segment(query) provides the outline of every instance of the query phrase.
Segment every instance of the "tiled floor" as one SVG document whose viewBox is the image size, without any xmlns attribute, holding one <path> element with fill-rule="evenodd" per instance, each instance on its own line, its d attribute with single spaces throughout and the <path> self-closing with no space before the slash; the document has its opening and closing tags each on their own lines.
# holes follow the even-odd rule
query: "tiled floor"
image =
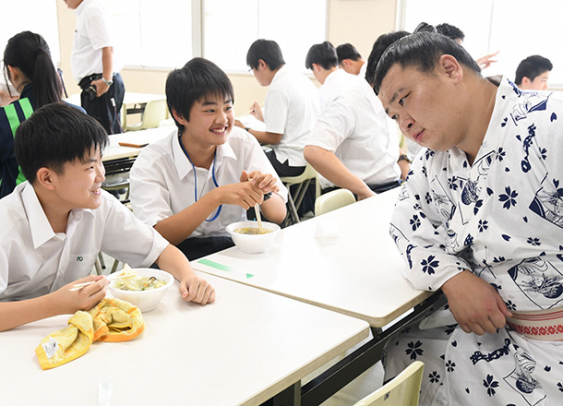
<svg viewBox="0 0 563 406">
<path fill-rule="evenodd" d="M 322 404 L 322 406 L 350 406 L 380 387 L 383 381 L 383 369 L 380 362 L 369 369 L 348 385 Z M 340 360 L 339 358 L 321 368 L 308 376 L 303 381 L 303 385 Z M 104 274 L 109 274 L 114 263 L 114 259 L 107 255 L 103 254 L 103 256 L 106 267 L 103 271 Z M 349 352 L 361 346 L 365 343 L 363 342 L 352 348 Z M 121 270 L 123 263 L 118 263 L 117 271 Z M 93 274 L 96 273 L 95 269 L 92 270 Z"/>
</svg>

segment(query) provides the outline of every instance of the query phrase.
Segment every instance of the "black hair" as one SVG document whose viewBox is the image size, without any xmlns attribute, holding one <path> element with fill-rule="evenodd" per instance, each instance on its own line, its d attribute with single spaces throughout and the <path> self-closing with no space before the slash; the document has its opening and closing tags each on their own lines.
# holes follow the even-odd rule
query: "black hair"
<svg viewBox="0 0 563 406">
<path fill-rule="evenodd" d="M 528 57 L 521 61 L 517 68 L 516 73 L 515 84 L 520 85 L 524 77 L 528 77 L 532 81 L 538 76 L 547 71 L 551 71 L 553 69 L 553 65 L 550 60 L 546 58 L 539 55 L 533 55 Z"/>
<path fill-rule="evenodd" d="M 316 44 L 311 47 L 307 53 L 305 65 L 307 69 L 313 69 L 313 64 L 317 64 L 326 70 L 332 69 L 338 65 L 338 57 L 335 48 L 330 42 L 326 41 L 320 44 Z"/>
<path fill-rule="evenodd" d="M 435 27 L 425 22 L 422 22 L 418 24 L 418 25 L 413 32 L 413 33 L 426 32 L 436 33 L 437 31 Z"/>
<path fill-rule="evenodd" d="M 36 104 L 35 108 L 39 108 L 47 104 L 52 103 L 61 102 L 62 88 L 61 82 L 50 55 L 50 50 L 45 40 L 38 34 L 33 33 L 29 31 L 24 31 L 11 38 L 8 42 L 4 52 L 4 69 L 7 70 L 7 66 L 17 67 L 33 84 L 33 88 Z"/>
<path fill-rule="evenodd" d="M 168 108 L 178 128 L 183 131 L 184 127 L 174 117 L 172 113 L 174 110 L 186 120 L 190 121 L 190 111 L 194 103 L 203 99 L 208 95 L 215 95 L 223 97 L 228 97 L 234 102 L 234 93 L 232 84 L 225 72 L 212 62 L 203 58 L 197 57 L 187 62 L 181 69 L 177 69 L 173 71 L 168 75 L 166 83 L 166 93 Z"/>
<path fill-rule="evenodd" d="M 277 69 L 285 63 L 281 49 L 275 41 L 263 39 L 257 39 L 250 47 L 247 53 L 246 60 L 246 64 L 253 69 L 257 69 L 259 65 L 259 60 L 263 60 L 268 65 L 269 69 L 273 71 Z"/>
<path fill-rule="evenodd" d="M 481 76 L 481 71 L 478 65 L 465 48 L 441 34 L 426 32 L 420 32 L 402 38 L 398 40 L 389 47 L 382 56 L 377 66 L 374 81 L 374 91 L 378 94 L 383 80 L 389 71 L 395 64 L 399 64 L 403 69 L 407 67 L 416 67 L 420 72 L 429 73 L 433 71 L 437 62 L 441 56 L 446 54 L 453 56 L 461 64 L 470 70 Z"/>
<path fill-rule="evenodd" d="M 447 23 L 443 23 L 441 24 L 440 24 L 435 27 L 437 32 L 455 41 L 455 40 L 459 39 L 463 41 L 465 39 L 465 35 L 463 31 L 459 28 L 455 26 L 451 25 Z"/>
<path fill-rule="evenodd" d="M 354 61 L 357 61 L 362 58 L 361 55 L 353 45 L 349 43 L 345 43 L 340 45 L 336 48 L 336 50 L 338 57 L 338 62 L 341 64 L 343 60 L 348 59 L 350 59 Z"/>
<path fill-rule="evenodd" d="M 373 85 L 377 65 L 381 57 L 388 47 L 393 43 L 399 39 L 405 36 L 410 35 L 410 33 L 406 31 L 395 31 L 388 33 L 380 35 L 373 45 L 372 49 L 367 62 L 366 69 L 365 78 L 367 82 L 371 85 Z"/>
<path fill-rule="evenodd" d="M 109 141 L 108 135 L 105 130 L 96 120 L 72 106 L 62 103 L 53 103 L 37 109 L 30 118 L 21 123 L 16 132 L 14 143 L 15 155 L 23 174 L 32 185 L 36 179 L 37 172 L 40 168 L 47 167 L 58 173 L 62 173 L 65 163 L 77 160 L 83 161 L 86 154 L 93 148 L 104 149 Z"/>
</svg>

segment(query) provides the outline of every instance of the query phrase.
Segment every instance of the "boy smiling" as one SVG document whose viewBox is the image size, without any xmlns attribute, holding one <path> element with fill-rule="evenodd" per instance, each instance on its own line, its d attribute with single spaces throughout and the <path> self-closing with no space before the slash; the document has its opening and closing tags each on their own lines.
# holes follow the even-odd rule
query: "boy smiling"
<svg viewBox="0 0 563 406">
<path fill-rule="evenodd" d="M 16 157 L 28 181 L 17 186 L 13 193 L 0 200 L 0 221 L 3 225 L 0 235 L 0 332 L 34 321 L 61 314 L 72 314 L 79 310 L 88 310 L 98 303 L 106 294 L 107 279 L 103 276 L 89 276 L 98 253 L 102 251 L 134 266 L 148 266 L 155 262 L 180 280 L 179 291 L 184 300 L 205 304 L 215 301 L 214 289 L 205 281 L 197 277 L 185 257 L 174 247 L 170 245 L 153 229 L 142 224 L 116 199 L 100 189 L 105 174 L 101 153 L 108 141 L 107 133 L 94 119 L 67 105 L 51 104 L 38 110 L 18 128 L 15 143 Z M 96 282 L 78 291 L 69 290 L 76 282 Z"/>
<path fill-rule="evenodd" d="M 234 126 L 233 93 L 231 82 L 225 73 L 213 63 L 202 58 L 194 58 L 182 68 L 171 72 L 166 83 L 167 104 L 178 128 L 168 137 L 145 148 L 138 157 L 131 171 L 131 199 L 135 215 L 147 224 L 152 226 L 172 244 L 176 245 L 191 260 L 234 245 L 225 229 L 228 224 L 246 219 L 246 210 L 259 204 L 264 216 L 271 221 L 281 223 L 286 215 L 287 192 L 257 141 L 245 131 Z"/>
</svg>

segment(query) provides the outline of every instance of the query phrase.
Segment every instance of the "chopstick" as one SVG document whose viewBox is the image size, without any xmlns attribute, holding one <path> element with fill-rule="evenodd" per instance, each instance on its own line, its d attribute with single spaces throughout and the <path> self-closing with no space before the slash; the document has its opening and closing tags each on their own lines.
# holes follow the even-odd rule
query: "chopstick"
<svg viewBox="0 0 563 406">
<path fill-rule="evenodd" d="M 255 207 L 255 212 L 257 219 L 258 226 L 260 234 L 264 233 L 263 232 L 262 220 L 261 219 L 260 208 L 258 204 L 256 204 Z"/>
<path fill-rule="evenodd" d="M 107 279 L 111 281 L 114 280 L 127 277 L 135 276 L 135 274 L 126 274 L 120 273 L 122 274 L 113 274 L 108 276 Z M 73 287 L 68 291 L 76 291 L 96 282 L 98 281 L 90 281 L 88 282 L 82 283 L 73 285 Z"/>
</svg>

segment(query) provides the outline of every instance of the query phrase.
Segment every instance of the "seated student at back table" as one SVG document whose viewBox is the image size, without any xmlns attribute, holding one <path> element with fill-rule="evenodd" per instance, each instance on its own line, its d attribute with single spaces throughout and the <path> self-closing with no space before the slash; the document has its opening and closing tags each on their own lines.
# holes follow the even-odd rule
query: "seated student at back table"
<svg viewBox="0 0 563 406">
<path fill-rule="evenodd" d="M 273 150 L 266 154 L 280 177 L 301 175 L 305 169 L 306 162 L 303 156 L 303 149 L 307 138 L 319 114 L 317 90 L 314 84 L 304 75 L 286 66 L 280 47 L 275 41 L 260 39 L 252 44 L 247 53 L 246 61 L 260 85 L 269 87 L 264 104 L 265 110 L 264 114 L 256 101 L 251 107 L 253 115 L 259 120 L 265 122 L 267 131 L 259 131 L 252 129 L 247 129 L 261 144 L 270 144 Z M 236 125 L 243 127 L 238 121 Z"/>
<path fill-rule="evenodd" d="M 320 90 L 327 87 L 326 92 L 332 99 L 320 116 L 308 139 L 303 155 L 319 174 L 320 185 L 325 190 L 336 186 L 348 189 L 358 196 L 359 200 L 372 196 L 377 192 L 381 192 L 400 185 L 401 172 L 397 162 L 399 158 L 399 149 L 397 132 L 392 121 L 386 116 L 381 104 L 365 80 L 357 76 L 348 74 L 338 69 L 335 48 L 328 42 L 311 46 L 306 59 L 306 66 L 313 71 L 315 78 L 323 85 Z"/>
<path fill-rule="evenodd" d="M 533 55 L 522 60 L 518 66 L 516 71 L 515 84 L 522 90 L 546 90 L 548 86 L 549 74 L 553 67 L 553 66 L 550 60 L 539 55 Z"/>
<path fill-rule="evenodd" d="M 563 146 L 563 102 L 555 93 L 522 92 L 506 77 L 497 85 L 482 77 L 479 67 L 463 47 L 439 34 L 419 33 L 398 40 L 384 54 L 377 67 L 374 87 L 387 113 L 398 122 L 404 134 L 427 148 L 416 157 L 392 217 L 390 231 L 408 266 L 406 276 L 416 289 L 436 291 L 441 288 L 448 300 L 448 306 L 391 339 L 387 348 L 386 379 L 393 376 L 415 359 L 425 362 L 425 377 L 422 387 L 421 405 L 563 405 L 563 265 L 562 246 L 563 168 L 560 163 Z"/>
<path fill-rule="evenodd" d="M 18 166 L 14 152 L 14 139 L 17 127 L 32 114 L 35 109 L 50 103 L 61 102 L 62 88 L 60 80 L 51 58 L 49 47 L 44 39 L 39 35 L 28 31 L 24 31 L 9 39 L 4 52 L 4 71 L 0 73 L 1 77 L 5 75 L 20 94 L 19 100 L 14 101 L 6 107 L 0 108 L 0 199 L 13 191 L 17 184 L 21 183 L 26 180 Z"/>
<path fill-rule="evenodd" d="M 358 75 L 363 78 L 365 74 L 366 65 L 361 55 L 358 51 L 353 45 L 349 43 L 339 45 L 336 49 L 338 59 L 338 63 L 341 69 L 352 75 Z"/>
<path fill-rule="evenodd" d="M 140 153 L 131 170 L 131 200 L 135 215 L 148 225 L 154 226 L 170 243 L 178 246 L 190 260 L 227 248 L 234 245 L 225 227 L 231 223 L 246 220 L 246 210 L 258 204 L 265 218 L 279 224 L 285 219 L 287 192 L 255 138 L 242 129 L 233 126 L 234 119 L 233 104 L 234 98 L 232 85 L 226 74 L 215 64 L 202 58 L 194 58 L 183 67 L 170 73 L 166 83 L 167 103 L 178 129 L 165 138 L 148 146 Z"/>
<path fill-rule="evenodd" d="M 105 297 L 108 280 L 104 276 L 90 276 L 97 254 L 102 251 L 134 266 L 149 266 L 155 262 L 181 282 L 179 290 L 184 300 L 205 304 L 214 301 L 215 295 L 213 288 L 204 280 L 197 277 L 181 252 L 166 242 L 154 229 L 143 224 L 117 200 L 100 188 L 105 173 L 101 153 L 109 139 L 103 127 L 92 118 L 72 107 L 62 104 L 50 104 L 38 110 L 18 128 L 15 143 L 16 157 L 28 181 L 18 185 L 13 193 L 0 200 L 0 332 L 41 319 L 62 314 L 72 314 L 79 310 L 89 310 Z M 73 293 L 69 290 L 74 284 L 89 281 L 96 282 Z"/>
</svg>

